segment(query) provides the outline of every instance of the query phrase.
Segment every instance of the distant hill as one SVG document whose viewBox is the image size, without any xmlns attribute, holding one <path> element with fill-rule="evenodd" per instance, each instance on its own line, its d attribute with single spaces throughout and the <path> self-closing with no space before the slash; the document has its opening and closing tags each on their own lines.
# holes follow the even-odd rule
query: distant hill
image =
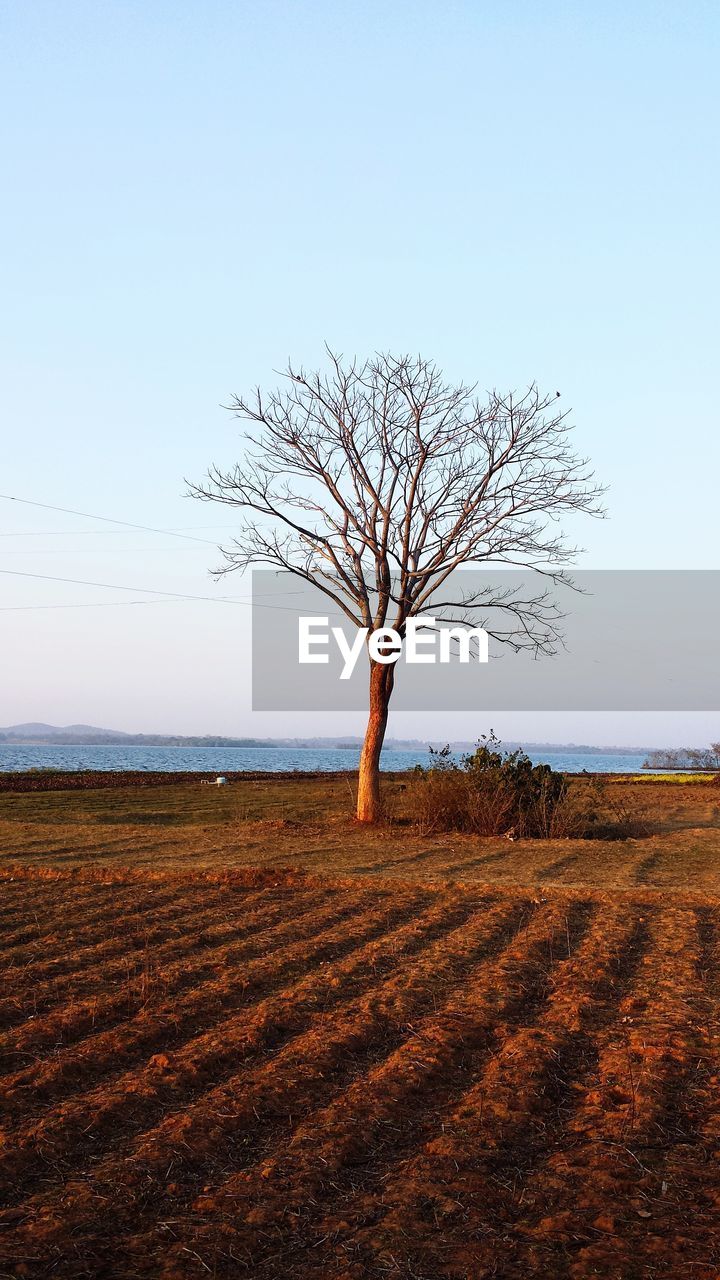
<svg viewBox="0 0 720 1280">
<path fill-rule="evenodd" d="M 0 745 L 78 745 L 166 746 L 235 747 L 272 747 L 275 743 L 252 738 L 232 738 L 213 735 L 195 736 L 148 734 L 130 734 L 122 731 L 110 730 L 88 725 L 53 726 L 42 723 L 29 723 L 0 728 Z"/>
<path fill-rule="evenodd" d="M 83 738 L 90 735 L 96 738 L 100 737 L 113 740 L 125 740 L 129 735 L 121 731 L 107 730 L 94 726 L 82 724 L 76 724 L 65 726 L 55 726 L 38 722 L 32 722 L 0 728 L 0 739 L 41 741 L 45 742 L 50 740 Z"/>
</svg>

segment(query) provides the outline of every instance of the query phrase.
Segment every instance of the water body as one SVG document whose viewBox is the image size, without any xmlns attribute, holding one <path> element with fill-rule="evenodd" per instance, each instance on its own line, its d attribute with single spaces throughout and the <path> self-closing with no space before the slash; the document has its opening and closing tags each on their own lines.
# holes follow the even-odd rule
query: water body
<svg viewBox="0 0 720 1280">
<path fill-rule="evenodd" d="M 107 771 L 183 771 L 219 773 L 236 771 L 301 772 L 314 771 L 327 772 L 357 769 L 359 750 L 303 748 L 207 748 L 188 747 L 0 745 L 0 772 L 12 772 L 50 768 L 68 771 L 94 770 Z M 617 752 L 598 754 L 559 752 L 530 753 L 534 763 L 544 762 L 559 770 L 577 773 L 585 770 L 591 773 L 633 773 L 641 771 L 643 756 Z M 382 768 L 387 771 L 399 771 L 430 762 L 428 751 L 388 751 L 382 754 Z"/>
</svg>

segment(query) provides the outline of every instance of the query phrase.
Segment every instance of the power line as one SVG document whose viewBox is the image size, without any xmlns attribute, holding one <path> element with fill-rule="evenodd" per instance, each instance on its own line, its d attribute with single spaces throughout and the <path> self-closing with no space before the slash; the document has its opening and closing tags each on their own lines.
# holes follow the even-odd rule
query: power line
<svg viewBox="0 0 720 1280">
<path fill-rule="evenodd" d="M 0 574 L 4 575 L 69 584 L 111 589 L 186 600 L 201 600 L 213 602 L 226 602 L 233 599 L 228 597 L 211 597 L 194 595 L 187 593 L 180 593 L 159 589 L 151 589 L 103 582 L 99 582 L 19 571 L 0 569 Z"/>
<path fill-rule="evenodd" d="M 294 607 L 267 603 L 248 597 L 212 597 L 116 584 L 113 584 L 19 571 L 0 569 L 0 575 L 56 582 L 67 584 L 89 586 L 97 588 L 127 591 L 140 594 L 166 597 L 162 599 L 147 601 L 129 601 L 107 602 L 114 605 L 148 603 L 171 603 L 176 600 L 249 605 L 294 613 L 298 612 Z M 91 602 L 85 605 L 0 606 L 0 611 L 28 611 L 37 609 L 62 608 L 101 607 L 102 602 Z M 285 591 L 283 596 L 301 595 L 303 591 L 289 592 Z M 310 609 L 308 613 L 320 616 L 324 616 L 320 611 Z M 329 607 L 327 613 L 333 612 Z"/>
<path fill-rule="evenodd" d="M 73 515 L 153 533 L 157 533 L 214 546 L 218 545 L 211 540 L 193 537 L 192 535 L 180 532 L 162 529 L 77 510 L 20 498 L 10 495 L 0 494 L 0 499 L 51 511 Z"/>
<path fill-rule="evenodd" d="M 21 560 L 27 557 L 48 556 L 66 556 L 79 555 L 112 556 L 131 554 L 141 554 L 146 556 L 150 554 L 147 547 L 115 547 L 101 548 L 84 546 L 70 548 L 54 546 L 50 548 L 24 550 L 15 548 L 11 550 L 0 548 L 0 556 L 11 556 Z M 193 551 L 202 554 L 206 554 L 201 547 L 185 548 L 167 547 L 161 548 L 154 548 L 151 555 L 158 556 L 173 554 L 189 554 Z"/>
<path fill-rule="evenodd" d="M 24 611 L 53 610 L 94 608 L 125 607 L 137 605 L 175 604 L 179 602 L 172 599 L 160 599 L 156 600 L 145 600 L 92 602 L 60 604 L 33 605 L 29 606 L 0 606 L 0 611 L 11 611 L 15 612 Z M 226 602 L 233 602 L 228 597 Z M 243 603 L 240 599 L 236 603 Z"/>
<path fill-rule="evenodd" d="M 213 597 L 128 586 L 123 584 L 111 584 L 0 568 L 1 575 L 132 592 L 140 594 L 165 597 L 157 600 L 143 601 L 91 602 L 86 604 L 15 606 L 0 606 L 0 611 L 28 611 L 69 608 L 107 607 L 125 605 L 170 603 L 175 600 L 219 603 L 254 604 L 258 607 L 290 612 L 297 612 L 292 607 L 269 604 L 244 597 Z M 207 539 L 196 538 L 179 530 L 161 529 L 68 508 L 0 494 L 0 499 L 48 510 L 70 514 L 147 532 L 163 534 L 217 547 L 217 543 Z M 199 526 L 203 528 L 228 528 L 228 526 Z M 313 615 L 324 616 L 317 610 L 309 610 Z M 285 597 L 302 592 L 283 592 Z M 87 534 L 97 532 L 84 530 L 79 532 Z M 14 534 L 2 534 L 1 536 L 18 536 Z M 57 530 L 58 534 L 67 532 Z"/>
<path fill-rule="evenodd" d="M 0 532 L 0 538 L 27 537 L 53 537 L 57 536 L 72 537 L 88 537 L 111 534 L 122 534 L 122 529 L 102 531 L 91 529 L 81 530 L 27 530 L 5 531 Z M 176 529 L 159 529 L 150 531 L 165 534 L 176 534 L 188 529 L 198 529 L 207 530 L 216 529 L 229 531 L 234 530 L 235 526 L 213 525 L 205 526 L 186 526 Z M 196 541 L 211 545 L 217 545 L 203 538 Z"/>
</svg>

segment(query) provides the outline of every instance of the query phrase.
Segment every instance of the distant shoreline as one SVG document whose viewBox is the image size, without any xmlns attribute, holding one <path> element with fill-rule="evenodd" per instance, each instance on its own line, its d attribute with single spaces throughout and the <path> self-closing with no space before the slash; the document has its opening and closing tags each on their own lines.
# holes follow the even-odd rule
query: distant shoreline
<svg viewBox="0 0 720 1280">
<path fill-rule="evenodd" d="M 126 734 L 120 731 L 98 729 L 88 726 L 85 733 L 51 726 L 10 726 L 0 730 L 0 747 L 66 747 L 153 748 L 199 748 L 237 750 L 263 750 L 267 749 L 360 751 L 363 738 L 352 735 L 284 738 L 225 737 L 218 735 L 194 735 Z M 595 755 L 618 754 L 627 755 L 646 755 L 657 748 L 642 746 L 625 747 L 614 745 L 597 746 L 592 744 L 558 743 L 512 740 L 501 740 L 505 749 L 554 754 Z M 443 747 L 448 740 L 435 739 L 427 740 L 387 738 L 384 749 L 399 752 L 416 752 Z M 456 752 L 473 751 L 478 740 L 449 740 L 450 748 Z"/>
</svg>

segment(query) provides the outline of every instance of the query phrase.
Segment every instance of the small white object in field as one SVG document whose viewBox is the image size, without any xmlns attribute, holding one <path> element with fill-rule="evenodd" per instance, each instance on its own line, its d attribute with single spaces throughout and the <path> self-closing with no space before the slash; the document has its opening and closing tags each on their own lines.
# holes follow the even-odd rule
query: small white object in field
<svg viewBox="0 0 720 1280">
<path fill-rule="evenodd" d="M 227 780 L 225 776 L 216 776 L 216 785 L 220 786 L 227 784 Z"/>
</svg>

